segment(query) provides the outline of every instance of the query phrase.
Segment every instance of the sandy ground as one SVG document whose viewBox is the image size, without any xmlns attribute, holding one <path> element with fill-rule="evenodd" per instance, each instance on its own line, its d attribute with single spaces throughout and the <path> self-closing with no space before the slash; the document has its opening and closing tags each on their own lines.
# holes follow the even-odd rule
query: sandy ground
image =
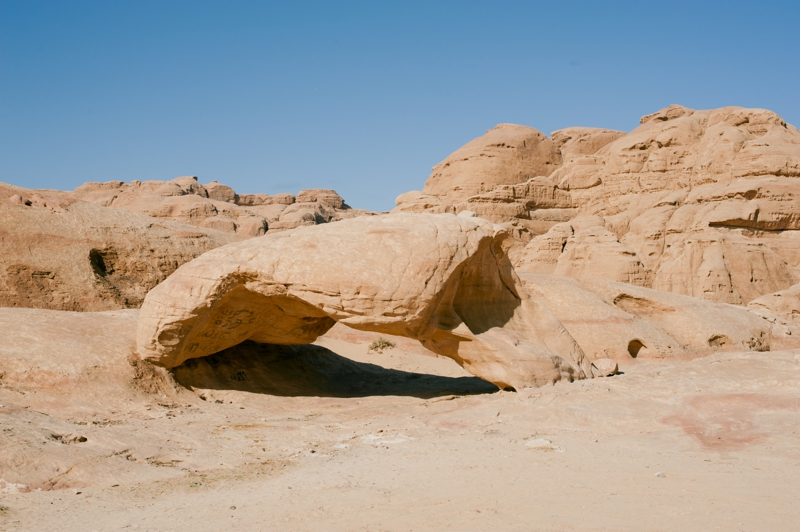
<svg viewBox="0 0 800 532">
<path fill-rule="evenodd" d="M 0 387 L 0 466 L 6 482 L 0 482 L 0 527 L 4 530 L 218 530 L 380 531 L 459 530 L 545 531 L 798 530 L 800 510 L 800 350 L 760 353 L 722 353 L 682 363 L 633 362 L 621 365 L 622 375 L 541 388 L 522 394 L 500 391 L 468 375 L 452 361 L 394 349 L 369 354 L 365 345 L 325 337 L 299 357 L 258 353 L 265 367 L 236 352 L 175 374 L 179 381 L 195 390 L 166 394 L 138 391 L 79 402 L 79 390 L 50 392 L 7 385 Z M 275 379 L 265 385 L 258 372 L 269 370 Z"/>
</svg>

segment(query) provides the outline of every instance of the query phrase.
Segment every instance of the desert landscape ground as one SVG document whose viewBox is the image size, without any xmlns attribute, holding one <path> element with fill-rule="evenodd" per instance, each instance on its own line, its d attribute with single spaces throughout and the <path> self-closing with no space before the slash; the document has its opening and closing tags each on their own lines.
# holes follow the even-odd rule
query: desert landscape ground
<svg viewBox="0 0 800 532">
<path fill-rule="evenodd" d="M 187 176 L 168 181 L 86 183 L 72 191 L 34 190 L 0 182 L 0 524 L 4 530 L 582 530 L 796 530 L 800 515 L 800 131 L 769 110 L 730 107 L 702 111 L 674 105 L 644 117 L 632 132 L 570 127 L 546 135 L 530 127 L 501 123 L 437 164 L 422 190 L 402 194 L 390 214 L 352 208 L 332 189 L 307 189 L 294 194 L 239 194 L 228 186 Z"/>
</svg>

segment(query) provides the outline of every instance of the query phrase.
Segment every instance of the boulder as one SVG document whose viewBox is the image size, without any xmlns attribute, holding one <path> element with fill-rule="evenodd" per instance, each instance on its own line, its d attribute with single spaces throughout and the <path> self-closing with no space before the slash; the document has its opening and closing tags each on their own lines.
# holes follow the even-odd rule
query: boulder
<svg viewBox="0 0 800 532">
<path fill-rule="evenodd" d="M 231 187 L 217 182 L 218 181 L 212 181 L 212 182 L 202 186 L 207 192 L 209 198 L 215 200 L 237 204 L 237 195 Z"/>
<path fill-rule="evenodd" d="M 595 376 L 603 376 L 603 377 L 615 375 L 618 370 L 618 364 L 614 360 L 607 358 L 601 358 L 593 361 L 592 366 L 593 371 Z"/>
<path fill-rule="evenodd" d="M 305 189 L 307 190 L 302 190 L 297 194 L 296 201 L 299 203 L 318 203 L 323 205 L 332 209 L 345 209 L 345 203 L 342 197 L 333 190 L 327 189 Z"/>
<path fill-rule="evenodd" d="M 450 357 L 474 374 L 501 387 L 526 388 L 565 379 L 577 379 L 592 376 L 588 360 L 552 313 L 523 289 L 502 246 L 509 234 L 484 219 L 446 215 L 402 214 L 349 219 L 333 224 L 304 227 L 218 248 L 187 264 L 149 293 L 140 312 L 137 340 L 138 352 L 143 359 L 171 369 L 189 359 L 210 355 L 247 340 L 271 344 L 308 344 L 339 322 L 352 328 L 417 339 L 432 352 Z"/>
</svg>

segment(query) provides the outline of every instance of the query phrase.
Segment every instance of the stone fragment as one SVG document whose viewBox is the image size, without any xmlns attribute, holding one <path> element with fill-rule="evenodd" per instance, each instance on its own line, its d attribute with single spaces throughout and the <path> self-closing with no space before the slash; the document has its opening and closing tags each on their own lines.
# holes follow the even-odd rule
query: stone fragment
<svg viewBox="0 0 800 532">
<path fill-rule="evenodd" d="M 611 359 L 607 358 L 598 358 L 600 359 L 595 359 L 592 363 L 594 374 L 596 376 L 600 376 L 604 377 L 611 376 L 616 374 L 618 370 L 617 362 Z"/>
</svg>

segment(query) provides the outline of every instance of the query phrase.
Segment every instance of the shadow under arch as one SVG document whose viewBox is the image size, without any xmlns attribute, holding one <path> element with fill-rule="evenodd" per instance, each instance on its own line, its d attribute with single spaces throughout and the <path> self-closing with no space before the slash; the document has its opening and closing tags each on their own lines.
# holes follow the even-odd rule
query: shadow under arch
<svg viewBox="0 0 800 532">
<path fill-rule="evenodd" d="M 246 341 L 213 355 L 188 360 L 172 370 L 175 379 L 184 387 L 217 390 L 231 390 L 279 396 L 304 396 L 350 398 L 373 396 L 412 396 L 426 399 L 446 395 L 469 395 L 495 393 L 498 387 L 477 377 L 448 377 L 387 369 L 377 365 L 353 361 L 323 347 L 314 345 L 275 345 Z"/>
</svg>

